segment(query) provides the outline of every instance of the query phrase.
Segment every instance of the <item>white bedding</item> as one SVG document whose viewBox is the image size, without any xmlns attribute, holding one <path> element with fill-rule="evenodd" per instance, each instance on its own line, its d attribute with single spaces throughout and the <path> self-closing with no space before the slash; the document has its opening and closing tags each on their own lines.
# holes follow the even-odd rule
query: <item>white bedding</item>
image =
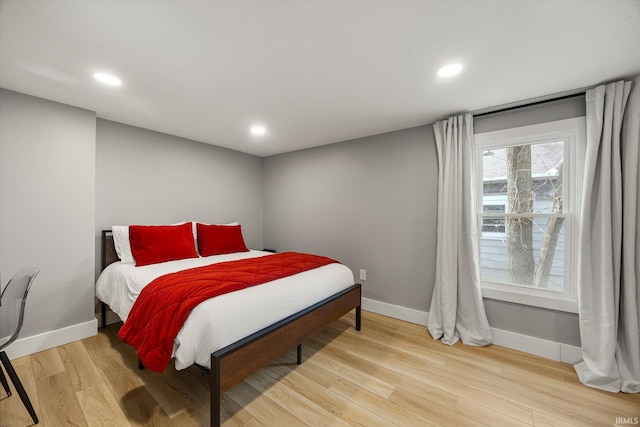
<svg viewBox="0 0 640 427">
<path fill-rule="evenodd" d="M 212 298 L 200 304 L 192 311 L 175 339 L 173 351 L 176 369 L 183 369 L 195 363 L 209 369 L 211 353 L 281 320 L 354 284 L 353 274 L 349 268 L 341 264 L 330 264 L 325 266 L 256 286 Z M 141 290 L 154 279 L 168 273 L 213 263 L 271 255 L 267 252 L 253 251 L 189 259 L 137 267 L 132 263 L 117 262 L 108 266 L 101 274 L 96 284 L 96 296 L 106 303 L 124 322 Z"/>
</svg>

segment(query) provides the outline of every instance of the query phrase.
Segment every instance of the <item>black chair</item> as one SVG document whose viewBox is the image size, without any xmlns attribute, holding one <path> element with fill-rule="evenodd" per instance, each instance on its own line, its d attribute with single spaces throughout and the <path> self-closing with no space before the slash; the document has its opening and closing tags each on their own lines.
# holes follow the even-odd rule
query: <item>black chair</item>
<svg viewBox="0 0 640 427">
<path fill-rule="evenodd" d="M 9 385 L 2 369 L 3 365 L 25 407 L 31 416 L 35 424 L 40 423 L 28 396 L 13 367 L 4 349 L 10 344 L 17 339 L 23 323 L 24 312 L 27 295 L 32 283 L 39 272 L 38 268 L 26 268 L 17 272 L 8 283 L 0 296 L 0 381 L 7 395 L 11 396 Z"/>
</svg>

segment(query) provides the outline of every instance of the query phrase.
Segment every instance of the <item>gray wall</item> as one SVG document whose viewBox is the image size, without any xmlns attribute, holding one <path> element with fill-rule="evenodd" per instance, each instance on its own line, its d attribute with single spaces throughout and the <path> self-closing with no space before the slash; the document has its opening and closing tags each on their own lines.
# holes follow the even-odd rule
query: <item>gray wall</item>
<svg viewBox="0 0 640 427">
<path fill-rule="evenodd" d="M 93 321 L 94 277 L 95 161 L 95 113 L 69 106 L 2 89 L 0 95 L 0 278 L 3 287 L 18 269 L 28 266 L 38 267 L 41 271 L 34 284 L 27 304 L 25 320 L 21 337 L 26 337 L 83 323 Z"/>
<path fill-rule="evenodd" d="M 437 169 L 435 143 L 432 126 L 429 125 L 266 158 L 264 169 L 265 195 L 264 214 L 265 246 L 281 250 L 296 250 L 322 253 L 339 259 L 352 268 L 357 280 L 359 268 L 367 269 L 367 280 L 363 284 L 363 297 L 426 312 L 429 308 L 434 283 L 437 191 Z M 505 302 L 484 299 L 490 325 L 496 328 L 572 345 L 580 345 L 578 315 Z M 474 126 L 477 133 L 581 116 L 585 115 L 584 98 L 579 97 L 477 118 Z"/>
<path fill-rule="evenodd" d="M 366 298 L 427 312 L 434 283 L 437 182 L 436 154 L 432 126 L 424 126 L 261 159 L 258 157 L 95 118 L 95 113 L 9 91 L 0 91 L 0 277 L 3 284 L 22 266 L 35 265 L 43 269 L 31 295 L 22 336 L 29 336 L 93 320 L 93 286 L 97 266 L 99 230 L 117 223 L 165 223 L 192 219 L 207 222 L 241 221 L 248 246 L 321 253 L 339 259 L 352 268 L 357 279 L 359 268 L 368 270 L 363 292 Z M 485 299 L 489 321 L 493 327 L 578 346 L 579 342 L 577 315 Z M 481 118 L 475 120 L 476 133 L 584 115 L 583 98 L 578 98 Z"/>
<path fill-rule="evenodd" d="M 94 312 L 94 285 L 99 266 L 99 231 L 114 224 L 145 223 L 168 223 L 186 220 L 209 222 L 240 221 L 247 244 L 253 248 L 262 248 L 263 217 L 262 159 L 251 155 L 104 120 L 97 120 L 93 112 L 2 89 L 0 93 L 0 279 L 3 286 L 18 269 L 27 265 L 41 268 L 29 298 L 21 339 L 95 321 Z M 43 334 L 42 343 L 33 345 L 47 348 L 48 337 Z M 74 340 L 72 333 L 59 338 Z"/>
<path fill-rule="evenodd" d="M 434 284 L 437 169 L 434 137 L 430 125 L 265 158 L 264 170 L 265 202 L 264 212 L 265 246 L 281 251 L 292 250 L 319 253 L 339 259 L 353 270 L 357 281 L 360 269 L 367 269 L 367 280 L 363 284 L 363 297 L 426 312 Z"/>
<path fill-rule="evenodd" d="M 96 176 L 96 253 L 99 260 L 99 242 L 100 230 L 109 229 L 112 225 L 143 224 L 162 224 L 193 220 L 210 223 L 237 221 L 241 223 L 246 243 L 251 248 L 262 249 L 263 225 L 262 212 L 263 200 L 262 177 L 262 159 L 255 156 L 169 135 L 99 119 L 97 123 Z"/>
</svg>

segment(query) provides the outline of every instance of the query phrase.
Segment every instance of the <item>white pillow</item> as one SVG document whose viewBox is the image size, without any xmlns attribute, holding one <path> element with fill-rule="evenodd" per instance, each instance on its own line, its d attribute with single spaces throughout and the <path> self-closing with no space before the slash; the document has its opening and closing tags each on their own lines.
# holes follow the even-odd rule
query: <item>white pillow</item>
<svg viewBox="0 0 640 427">
<path fill-rule="evenodd" d="M 118 256 L 123 263 L 135 263 L 135 260 L 132 254 L 129 237 L 129 225 L 125 226 L 112 226 L 112 237 L 113 235 L 115 249 Z M 180 225 L 185 224 L 185 221 L 184 221 L 170 225 Z"/>
<path fill-rule="evenodd" d="M 197 221 L 192 221 L 192 231 L 194 239 L 194 242 L 198 255 L 200 255 L 197 238 Z M 209 224 L 200 222 L 200 224 L 207 225 L 215 225 L 230 226 L 234 226 L 239 225 L 239 222 L 234 222 L 223 224 Z"/>
<path fill-rule="evenodd" d="M 115 249 L 118 256 L 122 262 L 127 263 L 134 263 L 135 261 L 132 254 L 129 239 L 129 226 L 112 226 L 112 234 L 114 242 Z"/>
</svg>

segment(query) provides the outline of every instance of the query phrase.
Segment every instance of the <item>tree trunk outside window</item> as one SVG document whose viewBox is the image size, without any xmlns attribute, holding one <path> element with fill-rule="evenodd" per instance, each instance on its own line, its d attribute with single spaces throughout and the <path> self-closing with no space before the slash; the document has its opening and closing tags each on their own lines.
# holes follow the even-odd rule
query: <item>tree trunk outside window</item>
<svg viewBox="0 0 640 427">
<path fill-rule="evenodd" d="M 507 226 L 508 270 L 513 284 L 532 286 L 533 282 L 535 263 L 533 253 L 532 218 L 519 218 L 507 217 Z M 533 205 L 531 162 L 531 149 L 529 145 L 507 147 L 507 192 L 509 211 L 513 213 L 532 213 Z"/>
<path fill-rule="evenodd" d="M 548 288 L 548 281 L 557 245 L 558 238 L 565 218 L 549 218 L 545 235 L 542 245 L 539 259 L 534 276 L 534 286 L 537 288 Z M 558 177 L 555 183 L 555 187 L 552 213 L 562 213 L 563 207 L 563 169 L 561 165 L 559 169 Z"/>
<path fill-rule="evenodd" d="M 533 220 L 529 218 L 507 218 L 507 237 L 508 259 L 507 269 L 512 283 L 517 285 L 534 286 L 538 288 L 547 288 L 551 269 L 560 233 L 564 220 L 563 218 L 549 218 L 542 245 L 537 266 L 534 259 L 533 240 Z M 533 182 L 531 164 L 531 145 L 525 145 L 507 148 L 507 193 L 509 213 L 533 213 L 534 194 L 532 187 Z M 561 167 L 555 185 L 552 213 L 562 213 L 562 188 L 563 180 Z"/>
</svg>

